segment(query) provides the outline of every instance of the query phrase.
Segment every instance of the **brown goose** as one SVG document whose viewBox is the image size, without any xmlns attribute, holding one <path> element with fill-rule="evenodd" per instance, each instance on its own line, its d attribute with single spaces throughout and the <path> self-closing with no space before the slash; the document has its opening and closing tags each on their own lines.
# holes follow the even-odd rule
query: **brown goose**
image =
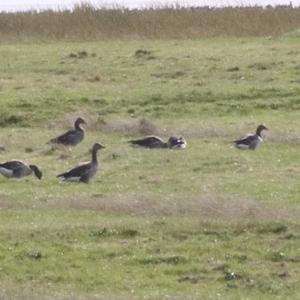
<svg viewBox="0 0 300 300">
<path fill-rule="evenodd" d="M 249 134 L 240 139 L 234 141 L 235 147 L 239 149 L 246 149 L 255 150 L 263 140 L 261 134 L 263 130 L 268 130 L 268 128 L 264 125 L 259 125 L 257 128 L 256 133 L 254 134 Z"/>
<path fill-rule="evenodd" d="M 171 136 L 168 140 L 168 142 L 163 141 L 160 137 L 154 136 L 148 136 L 146 137 L 141 139 L 128 141 L 130 144 L 134 146 L 138 146 L 147 148 L 152 149 L 164 148 L 175 149 L 185 149 L 187 145 L 186 140 L 182 137 L 176 138 L 178 137 Z"/>
<path fill-rule="evenodd" d="M 57 175 L 57 177 L 61 177 L 63 181 L 77 182 L 81 182 L 88 183 L 91 178 L 95 175 L 98 169 L 98 165 L 97 154 L 98 150 L 105 148 L 104 146 L 98 143 L 93 144 L 92 153 L 92 159 L 90 162 L 82 164 L 74 168 L 67 172 Z"/>
<path fill-rule="evenodd" d="M 74 124 L 74 128 L 59 136 L 50 140 L 50 143 L 61 144 L 68 146 L 74 146 L 81 142 L 84 138 L 85 133 L 83 128 L 79 125 L 83 124 L 87 124 L 86 123 L 84 119 L 79 117 L 80 118 L 77 118 Z"/>
<path fill-rule="evenodd" d="M 33 173 L 39 179 L 43 178 L 42 177 L 42 173 L 39 168 L 35 165 L 29 165 L 21 161 L 16 160 L 13 160 L 0 164 L 0 173 L 4 176 L 8 178 L 19 178 L 27 176 L 32 174 Z"/>
</svg>

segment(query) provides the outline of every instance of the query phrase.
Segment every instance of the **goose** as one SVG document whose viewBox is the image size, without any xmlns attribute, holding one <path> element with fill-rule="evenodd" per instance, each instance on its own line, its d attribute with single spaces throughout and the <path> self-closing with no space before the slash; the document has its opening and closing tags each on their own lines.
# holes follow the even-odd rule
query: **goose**
<svg viewBox="0 0 300 300">
<path fill-rule="evenodd" d="M 29 165 L 24 162 L 17 160 L 12 160 L 0 164 L 0 173 L 4 176 L 8 178 L 19 178 L 27 176 L 32 174 L 33 173 L 39 179 L 43 178 L 42 177 L 42 173 L 40 169 L 35 165 Z"/>
<path fill-rule="evenodd" d="M 240 139 L 234 141 L 235 147 L 239 149 L 248 149 L 255 150 L 259 144 L 263 141 L 261 134 L 263 130 L 268 130 L 268 129 L 264 124 L 263 126 L 262 124 L 257 127 L 256 132 L 255 134 L 249 134 Z"/>
<path fill-rule="evenodd" d="M 98 150 L 99 150 L 106 147 L 104 146 L 99 143 L 95 143 L 93 146 L 92 151 L 92 159 L 90 162 L 82 164 L 74 168 L 67 172 L 57 175 L 58 178 L 62 178 L 63 181 L 76 182 L 81 182 L 88 183 L 91 178 L 95 175 L 98 169 L 98 165 L 97 154 Z"/>
<path fill-rule="evenodd" d="M 86 122 L 83 118 L 79 117 L 80 118 L 77 118 L 74 124 L 74 128 L 59 136 L 50 140 L 50 143 L 61 144 L 68 146 L 74 146 L 81 142 L 84 138 L 85 133 L 83 128 L 79 125 L 84 124 L 86 124 Z"/>
<path fill-rule="evenodd" d="M 130 140 L 129 143 L 133 146 L 138 146 L 147 148 L 152 149 L 162 148 L 177 149 L 185 149 L 187 146 L 186 140 L 182 137 L 176 138 L 178 137 L 171 136 L 168 140 L 167 142 L 163 141 L 160 137 L 154 136 L 148 136 L 146 137 L 141 139 L 135 140 Z"/>
</svg>

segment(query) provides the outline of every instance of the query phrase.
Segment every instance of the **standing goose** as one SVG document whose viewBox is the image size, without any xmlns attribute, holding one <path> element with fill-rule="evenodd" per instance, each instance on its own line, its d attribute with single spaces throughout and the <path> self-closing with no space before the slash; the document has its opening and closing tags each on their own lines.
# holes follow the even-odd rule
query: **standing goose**
<svg viewBox="0 0 300 300">
<path fill-rule="evenodd" d="M 68 146 L 74 146 L 81 142 L 84 138 L 85 133 L 83 128 L 79 125 L 83 124 L 87 124 L 86 123 L 84 119 L 79 117 L 80 118 L 77 118 L 74 124 L 74 128 L 59 136 L 50 140 L 50 143 L 61 144 Z"/>
<path fill-rule="evenodd" d="M 164 148 L 175 149 L 185 149 L 187 145 L 186 141 L 183 137 L 179 137 L 179 138 L 173 136 L 168 139 L 168 142 L 163 141 L 160 137 L 154 136 L 148 136 L 146 137 L 141 139 L 135 140 L 130 140 L 129 143 L 134 146 L 138 146 L 147 148 L 152 149 Z"/>
<path fill-rule="evenodd" d="M 268 128 L 264 125 L 259 125 L 257 128 L 256 133 L 254 134 L 249 134 L 242 138 L 234 141 L 235 147 L 239 149 L 248 149 L 255 150 L 259 144 L 263 141 L 261 134 L 263 130 L 268 130 Z"/>
<path fill-rule="evenodd" d="M 16 160 L 13 160 L 0 164 L 0 173 L 4 176 L 8 178 L 19 178 L 27 176 L 32 174 L 33 173 L 39 179 L 43 178 L 42 177 L 42 173 L 39 168 L 35 165 L 29 165 L 21 161 Z"/>
<path fill-rule="evenodd" d="M 74 168 L 67 172 L 57 175 L 57 177 L 61 177 L 63 181 L 77 182 L 81 182 L 88 183 L 91 178 L 95 175 L 98 169 L 97 151 L 105 147 L 99 143 L 95 143 L 93 146 L 92 151 L 92 159 L 90 162 L 82 164 Z"/>
</svg>

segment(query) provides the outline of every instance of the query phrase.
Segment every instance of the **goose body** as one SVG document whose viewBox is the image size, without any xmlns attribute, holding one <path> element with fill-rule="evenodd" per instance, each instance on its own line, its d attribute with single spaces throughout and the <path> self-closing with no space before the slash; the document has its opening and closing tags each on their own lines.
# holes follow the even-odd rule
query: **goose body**
<svg viewBox="0 0 300 300">
<path fill-rule="evenodd" d="M 57 177 L 62 178 L 63 181 L 76 182 L 81 182 L 88 183 L 91 178 L 96 174 L 98 170 L 98 166 L 97 153 L 99 149 L 105 148 L 104 146 L 98 143 L 95 143 L 92 149 L 92 159 L 90 162 L 82 164 L 74 168 L 67 172 L 57 175 Z"/>
<path fill-rule="evenodd" d="M 17 160 L 12 160 L 0 164 L 0 173 L 4 176 L 8 178 L 21 178 L 32 174 L 32 173 L 39 179 L 43 178 L 42 177 L 42 173 L 39 168 L 35 165 L 29 165 L 24 162 Z"/>
<path fill-rule="evenodd" d="M 129 143 L 133 146 L 138 146 L 151 149 L 160 149 L 164 148 L 175 149 L 185 149 L 187 145 L 187 144 L 184 138 L 182 137 L 176 138 L 178 137 L 173 137 L 173 136 L 169 138 L 168 142 L 166 142 L 159 137 L 155 136 L 147 136 L 147 137 L 140 139 L 134 140 L 130 140 Z"/>
<path fill-rule="evenodd" d="M 84 138 L 85 133 L 84 129 L 79 125 L 84 124 L 86 124 L 85 120 L 81 118 L 77 118 L 77 119 L 74 124 L 74 128 L 59 136 L 50 140 L 50 143 L 61 144 L 68 146 L 74 146 L 80 143 Z"/>
<path fill-rule="evenodd" d="M 246 149 L 255 150 L 263 140 L 261 133 L 264 130 L 268 130 L 268 128 L 264 125 L 259 125 L 257 128 L 256 133 L 254 134 L 248 134 L 242 138 L 239 139 L 234 141 L 234 144 L 236 148 L 241 149 Z"/>
</svg>

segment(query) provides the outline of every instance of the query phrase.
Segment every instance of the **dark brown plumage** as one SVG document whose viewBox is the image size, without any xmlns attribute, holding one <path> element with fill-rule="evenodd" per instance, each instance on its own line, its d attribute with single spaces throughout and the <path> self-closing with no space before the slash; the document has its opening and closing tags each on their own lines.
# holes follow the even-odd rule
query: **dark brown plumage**
<svg viewBox="0 0 300 300">
<path fill-rule="evenodd" d="M 154 136 L 147 136 L 147 137 L 140 139 L 134 140 L 130 140 L 129 143 L 134 146 L 138 146 L 151 149 L 165 148 L 174 149 L 185 149 L 187 145 L 187 144 L 184 138 L 182 137 L 176 138 L 178 137 L 173 137 L 173 136 L 168 139 L 168 142 L 163 141 L 160 137 Z"/>
<path fill-rule="evenodd" d="M 77 182 L 81 182 L 88 183 L 91 178 L 95 175 L 98 170 L 98 166 L 97 153 L 99 149 L 105 148 L 104 146 L 98 143 L 93 144 L 92 153 L 92 158 L 90 162 L 86 163 L 85 163 L 74 168 L 67 172 L 57 175 L 57 177 L 61 177 L 64 181 Z"/>
<path fill-rule="evenodd" d="M 43 178 L 42 177 L 42 173 L 39 168 L 35 165 L 29 165 L 24 162 L 16 160 L 13 160 L 0 164 L 0 173 L 4 176 L 8 178 L 19 178 L 27 176 L 32 174 L 33 173 L 39 179 Z"/>
<path fill-rule="evenodd" d="M 74 124 L 74 128 L 59 136 L 50 140 L 50 143 L 58 144 L 62 144 L 68 146 L 74 146 L 80 143 L 84 138 L 85 133 L 83 128 L 79 125 L 84 124 L 86 124 L 85 120 L 82 118 L 77 118 L 77 119 Z"/>
<path fill-rule="evenodd" d="M 263 140 L 261 134 L 263 130 L 268 130 L 268 129 L 264 124 L 263 126 L 262 124 L 257 127 L 256 132 L 255 134 L 249 134 L 240 139 L 234 141 L 235 147 L 239 149 L 246 149 L 255 150 L 258 146 Z"/>
</svg>

